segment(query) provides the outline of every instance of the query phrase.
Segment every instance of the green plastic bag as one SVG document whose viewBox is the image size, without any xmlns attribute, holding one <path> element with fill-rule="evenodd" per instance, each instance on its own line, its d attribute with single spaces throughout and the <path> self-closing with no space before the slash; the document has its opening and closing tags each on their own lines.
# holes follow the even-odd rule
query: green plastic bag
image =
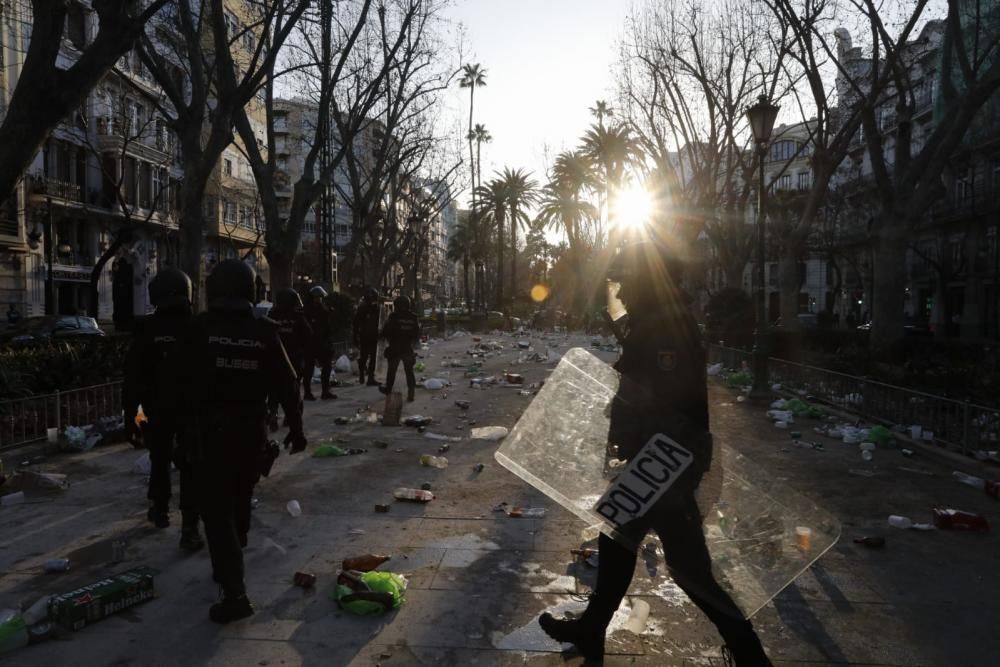
<svg viewBox="0 0 1000 667">
<path fill-rule="evenodd" d="M 335 445 L 330 444 L 326 444 L 318 447 L 312 454 L 313 457 L 334 457 L 347 456 L 349 452 Z"/>
<path fill-rule="evenodd" d="M 28 634 L 26 625 L 22 616 L 13 610 L 6 609 L 0 611 L 0 655 L 16 650 L 28 644 Z"/>
<path fill-rule="evenodd" d="M 818 418 L 822 417 L 822 412 L 814 406 L 800 399 L 792 399 L 787 401 L 785 409 L 791 411 L 795 417 L 799 417 Z"/>
<path fill-rule="evenodd" d="M 746 371 L 738 371 L 727 376 L 726 381 L 727 385 L 731 387 L 747 386 L 753 384 L 753 378 L 752 374 Z"/>
<path fill-rule="evenodd" d="M 883 445 L 891 441 L 892 435 L 888 429 L 880 425 L 876 425 L 871 428 L 869 432 L 869 441 L 877 445 Z"/>
<path fill-rule="evenodd" d="M 426 368 L 425 364 L 423 362 L 417 361 L 414 366 L 414 370 L 417 372 L 423 372 Z"/>
<path fill-rule="evenodd" d="M 397 609 L 405 602 L 405 593 L 407 582 L 404 576 L 395 573 L 372 571 L 361 574 L 360 579 L 374 592 L 390 594 L 393 601 L 392 608 Z M 361 616 L 379 615 L 389 611 L 383 605 L 376 602 L 364 600 L 357 600 L 345 603 L 341 600 L 355 592 L 349 586 L 339 585 L 335 589 L 334 596 L 340 606 L 347 611 Z"/>
</svg>

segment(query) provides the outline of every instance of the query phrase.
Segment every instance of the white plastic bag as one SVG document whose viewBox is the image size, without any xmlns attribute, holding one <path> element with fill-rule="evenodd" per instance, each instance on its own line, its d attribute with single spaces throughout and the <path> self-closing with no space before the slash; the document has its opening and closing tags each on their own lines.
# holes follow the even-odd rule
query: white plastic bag
<svg viewBox="0 0 1000 667">
<path fill-rule="evenodd" d="M 337 360 L 334 367 L 337 372 L 347 373 L 351 373 L 351 363 L 349 358 L 345 355 L 341 355 Z"/>
<path fill-rule="evenodd" d="M 438 390 L 442 389 L 447 385 L 447 381 L 439 378 L 431 378 L 424 381 L 423 385 L 425 389 L 432 390 Z"/>
<path fill-rule="evenodd" d="M 147 451 L 133 463 L 132 470 L 133 474 L 148 475 L 151 473 L 151 462 L 149 453 Z"/>
</svg>

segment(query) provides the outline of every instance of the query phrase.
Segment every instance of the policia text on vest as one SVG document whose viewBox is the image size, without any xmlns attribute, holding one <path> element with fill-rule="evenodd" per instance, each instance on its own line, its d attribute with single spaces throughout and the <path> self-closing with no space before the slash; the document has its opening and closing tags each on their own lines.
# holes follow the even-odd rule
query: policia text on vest
<svg viewBox="0 0 1000 667">
<path fill-rule="evenodd" d="M 612 483 L 608 490 L 595 506 L 595 511 L 615 528 L 620 528 L 631 521 L 646 514 L 694 461 L 693 454 L 663 434 L 655 434 L 631 460 L 624 470 Z"/>
</svg>

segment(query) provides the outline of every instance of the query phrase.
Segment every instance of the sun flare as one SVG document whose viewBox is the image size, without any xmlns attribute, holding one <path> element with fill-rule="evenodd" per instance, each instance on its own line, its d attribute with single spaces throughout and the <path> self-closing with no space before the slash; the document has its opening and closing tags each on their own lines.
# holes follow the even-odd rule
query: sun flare
<svg viewBox="0 0 1000 667">
<path fill-rule="evenodd" d="M 628 228 L 639 227 L 647 222 L 653 211 L 653 204 L 651 196 L 645 188 L 637 184 L 633 184 L 616 194 L 614 205 L 615 224 Z"/>
</svg>

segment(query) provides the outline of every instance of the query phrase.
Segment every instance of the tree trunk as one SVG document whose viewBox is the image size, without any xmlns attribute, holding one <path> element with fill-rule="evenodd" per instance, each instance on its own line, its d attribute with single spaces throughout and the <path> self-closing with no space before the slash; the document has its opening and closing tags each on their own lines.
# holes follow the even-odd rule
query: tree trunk
<svg viewBox="0 0 1000 667">
<path fill-rule="evenodd" d="M 467 313 L 471 313 L 472 304 L 470 291 L 469 263 L 468 255 L 463 255 L 463 276 L 464 288 L 465 308 Z"/>
<path fill-rule="evenodd" d="M 293 280 L 292 256 L 282 250 L 273 251 L 269 245 L 265 251 L 270 270 L 270 284 L 272 301 L 279 291 L 292 286 Z"/>
<path fill-rule="evenodd" d="M 185 160 L 185 174 L 189 176 L 181 181 L 181 195 L 179 227 L 181 238 L 181 267 L 192 281 L 192 305 L 197 312 L 199 303 L 204 303 L 203 254 L 205 227 L 203 212 L 203 199 L 206 180 L 192 177 L 199 172 L 196 160 Z"/>
<path fill-rule="evenodd" d="M 904 323 L 904 294 L 906 278 L 905 267 L 907 244 L 906 232 L 909 228 L 908 221 L 899 216 L 895 216 L 887 221 L 877 237 L 874 249 L 872 297 L 871 312 L 872 323 L 869 343 L 870 349 L 874 355 L 889 359 L 894 358 L 895 348 L 902 336 Z"/>
<path fill-rule="evenodd" d="M 780 297 L 779 302 L 780 307 L 779 311 L 783 328 L 794 331 L 799 329 L 798 313 L 799 307 L 799 294 L 800 284 L 799 275 L 798 248 L 789 246 L 780 258 L 778 268 L 779 274 L 778 281 Z"/>
<path fill-rule="evenodd" d="M 91 271 L 89 282 L 88 297 L 88 316 L 97 319 L 99 314 L 99 291 L 98 286 L 101 274 L 108 261 L 112 258 L 125 243 L 131 241 L 132 235 L 131 230 L 121 230 L 107 249 L 98 259 Z"/>
<path fill-rule="evenodd" d="M 496 283 L 495 288 L 496 292 L 496 308 L 501 310 L 503 303 L 503 276 L 504 254 L 504 227 L 505 223 L 504 218 L 498 215 L 496 220 L 497 226 L 497 258 Z"/>
<path fill-rule="evenodd" d="M 981 310 L 983 293 L 981 273 L 978 259 L 981 248 L 982 225 L 973 223 L 965 236 L 965 242 L 966 274 L 963 299 L 963 308 L 961 316 L 960 334 L 963 339 L 977 339 L 983 337 L 983 314 Z"/>
<path fill-rule="evenodd" d="M 511 214 L 511 260 L 511 277 L 509 294 L 512 300 L 516 298 L 517 292 L 517 224 L 516 211 L 512 211 Z"/>
</svg>

